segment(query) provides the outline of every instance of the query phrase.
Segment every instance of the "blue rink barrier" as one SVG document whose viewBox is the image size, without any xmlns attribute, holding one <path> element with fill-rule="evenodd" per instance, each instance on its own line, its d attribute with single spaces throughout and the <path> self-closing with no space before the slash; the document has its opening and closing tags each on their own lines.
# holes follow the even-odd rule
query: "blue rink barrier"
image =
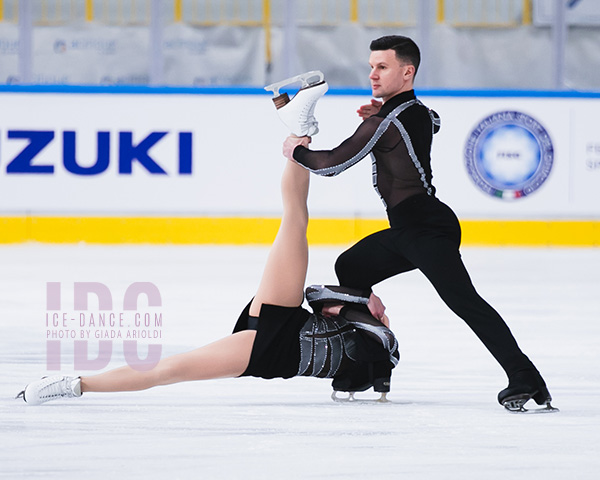
<svg viewBox="0 0 600 480">
<path fill-rule="evenodd" d="M 0 85 L 0 93 L 62 93 L 119 94 L 189 94 L 212 95 L 272 95 L 261 87 L 251 86 L 207 86 L 195 87 L 124 85 L 115 86 L 91 85 Z M 600 98 L 600 92 L 589 91 L 543 90 L 476 89 L 472 90 L 466 89 L 423 89 L 415 88 L 417 95 L 439 97 L 478 97 L 501 98 Z M 327 95 L 361 95 L 370 96 L 372 91 L 368 88 L 358 87 L 330 87 Z"/>
</svg>

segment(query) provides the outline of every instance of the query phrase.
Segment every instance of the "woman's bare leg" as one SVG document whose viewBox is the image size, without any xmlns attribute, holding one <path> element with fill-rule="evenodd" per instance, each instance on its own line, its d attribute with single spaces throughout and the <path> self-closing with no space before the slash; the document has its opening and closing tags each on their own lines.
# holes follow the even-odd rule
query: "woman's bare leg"
<svg viewBox="0 0 600 480">
<path fill-rule="evenodd" d="M 250 309 L 250 315 L 258 316 L 262 303 L 294 307 L 302 304 L 304 285 L 308 263 L 308 247 L 306 235 L 308 220 L 307 200 L 309 185 L 309 171 L 288 159 L 283 175 L 281 184 L 283 205 L 283 216 L 278 233 L 270 251 L 260 284 Z M 81 378 L 82 392 L 109 392 L 142 390 L 156 386 L 188 381 L 239 376 L 247 369 L 256 331 L 246 330 L 237 333 L 195 350 L 163 359 L 150 371 L 139 371 L 129 367 L 123 367 L 93 376 Z"/>
<path fill-rule="evenodd" d="M 205 346 L 188 352 L 161 359 L 153 369 L 148 371 L 139 371 L 128 366 L 115 369 L 95 376 L 81 377 L 81 386 L 82 392 L 108 392 L 144 390 L 155 386 L 187 381 L 202 380 L 217 378 L 238 377 L 245 371 L 248 365 L 256 331 L 247 330 L 236 333 Z"/>
<path fill-rule="evenodd" d="M 259 287 L 250 309 L 250 315 L 259 316 L 261 304 L 268 304 L 292 307 L 299 306 L 302 302 L 308 263 L 308 246 L 306 234 L 308 223 L 308 213 L 307 202 L 310 172 L 292 161 L 288 160 L 283 173 L 281 185 L 283 206 L 283 214 L 279 231 L 271 248 Z"/>
</svg>

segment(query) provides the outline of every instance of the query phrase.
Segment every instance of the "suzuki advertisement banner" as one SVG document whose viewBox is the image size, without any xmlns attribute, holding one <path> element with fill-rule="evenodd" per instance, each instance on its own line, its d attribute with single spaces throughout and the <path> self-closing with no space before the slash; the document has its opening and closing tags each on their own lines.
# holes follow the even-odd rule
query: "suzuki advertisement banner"
<svg viewBox="0 0 600 480">
<path fill-rule="evenodd" d="M 255 90 L 235 94 L 201 93 L 173 93 L 164 88 L 157 93 L 0 93 L 0 211 L 3 215 L 220 216 L 278 216 L 280 212 L 279 177 L 285 161 L 280 148 L 287 134 L 268 95 Z M 442 129 L 435 135 L 432 155 L 433 181 L 440 199 L 452 206 L 462 219 L 575 219 L 600 217 L 600 131 L 595 120 L 600 106 L 599 97 L 496 97 L 427 95 L 424 91 L 419 98 L 442 117 Z M 334 179 L 313 177 L 310 204 L 312 217 L 384 218 L 384 208 L 371 185 L 371 160 L 370 156 Z M 331 149 L 353 133 L 360 121 L 355 112 L 358 106 L 368 102 L 371 97 L 331 92 L 315 108 L 321 131 L 313 139 L 311 149 Z"/>
</svg>

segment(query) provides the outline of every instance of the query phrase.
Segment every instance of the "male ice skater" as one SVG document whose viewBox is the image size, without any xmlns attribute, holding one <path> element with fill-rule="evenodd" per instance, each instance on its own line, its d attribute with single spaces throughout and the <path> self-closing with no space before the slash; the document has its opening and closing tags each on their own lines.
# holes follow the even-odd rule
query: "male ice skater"
<svg viewBox="0 0 600 480">
<path fill-rule="evenodd" d="M 373 183 L 386 208 L 390 228 L 368 236 L 340 255 L 336 263 L 336 272 L 341 286 L 368 289 L 385 279 L 418 268 L 429 280 L 448 307 L 465 321 L 499 363 L 508 376 L 508 386 L 498 394 L 498 401 L 511 411 L 525 411 L 523 406 L 530 398 L 551 412 L 551 396 L 540 373 L 520 348 L 504 320 L 476 291 L 463 264 L 459 251 L 461 232 L 457 217 L 449 207 L 437 199 L 432 177 L 430 153 L 433 135 L 441 128 L 439 116 L 420 102 L 415 95 L 413 83 L 420 61 L 420 50 L 411 39 L 401 36 L 386 36 L 373 41 L 370 46 L 370 79 L 373 96 L 382 100 L 361 107 L 357 112 L 363 121 L 354 134 L 330 151 L 311 151 L 306 143 L 299 145 L 296 137 L 290 135 L 284 144 L 284 156 L 295 160 L 313 173 L 325 176 L 336 176 L 371 153 L 373 168 Z"/>
</svg>

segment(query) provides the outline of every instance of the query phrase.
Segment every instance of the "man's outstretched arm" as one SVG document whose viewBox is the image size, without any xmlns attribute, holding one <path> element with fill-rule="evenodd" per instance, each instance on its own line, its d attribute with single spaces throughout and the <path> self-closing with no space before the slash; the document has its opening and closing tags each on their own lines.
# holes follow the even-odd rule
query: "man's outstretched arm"
<svg viewBox="0 0 600 480">
<path fill-rule="evenodd" d="M 322 150 L 316 151 L 310 150 L 304 146 L 295 146 L 292 150 L 288 150 L 289 158 L 294 160 L 312 172 L 322 176 L 336 176 L 357 163 L 370 153 L 377 140 L 376 133 L 381 120 L 377 116 L 364 121 L 358 128 L 354 134 L 332 150 Z M 288 137 L 287 143 L 293 144 L 293 137 Z"/>
</svg>

